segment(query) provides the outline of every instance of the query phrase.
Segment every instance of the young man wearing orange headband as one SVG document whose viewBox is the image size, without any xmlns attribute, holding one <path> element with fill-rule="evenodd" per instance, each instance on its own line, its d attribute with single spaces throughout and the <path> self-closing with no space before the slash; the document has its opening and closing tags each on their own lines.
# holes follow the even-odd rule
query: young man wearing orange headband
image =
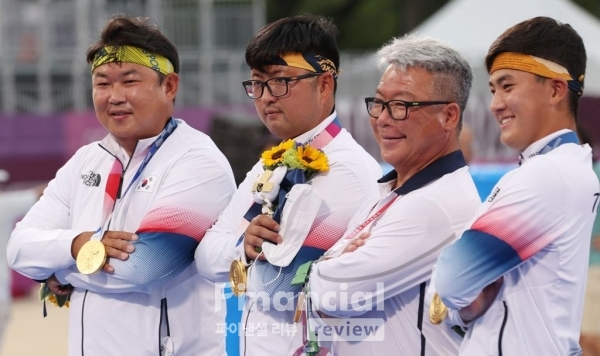
<svg viewBox="0 0 600 356">
<path fill-rule="evenodd" d="M 262 207 L 255 199 L 259 192 L 269 190 L 264 166 L 283 158 L 276 154 L 259 161 L 246 176 L 229 204 L 197 249 L 195 257 L 199 272 L 213 282 L 207 289 L 207 294 L 219 296 L 220 285 L 231 280 L 235 291 L 246 294 L 241 330 L 241 355 L 276 355 L 289 356 L 302 347 L 302 323 L 293 323 L 300 286 L 292 286 L 291 282 L 299 266 L 308 261 L 316 260 L 342 236 L 350 219 L 359 207 L 378 196 L 377 180 L 381 175 L 381 169 L 377 163 L 352 137 L 341 125 L 335 109 L 335 93 L 339 72 L 339 54 L 336 41 L 337 29 L 330 20 L 320 16 L 302 15 L 282 19 L 266 25 L 250 41 L 246 50 L 246 61 L 250 68 L 250 79 L 242 83 L 247 95 L 253 100 L 259 117 L 272 134 L 282 140 L 292 139 L 298 147 L 319 149 L 327 158 L 329 170 L 318 174 L 305 184 L 295 184 L 289 192 L 290 198 L 283 204 L 281 192 L 293 185 L 293 179 L 289 174 L 281 181 L 278 206 L 272 218 L 262 214 Z M 221 342 L 221 349 L 210 350 L 210 355 L 223 355 L 224 307 L 217 307 L 206 298 L 206 309 L 197 317 L 208 318 L 206 326 L 211 328 L 200 333 L 198 337 L 209 337 Z M 238 330 L 237 323 L 226 327 L 233 332 Z M 235 273 L 230 276 L 230 266 L 236 267 Z M 247 266 L 247 276 L 241 266 Z M 286 248 L 291 243 L 297 248 Z M 298 192 L 306 193 L 299 197 Z"/>
<path fill-rule="evenodd" d="M 458 325 L 467 331 L 459 355 L 581 355 L 579 339 L 590 244 L 590 235 L 600 196 L 598 180 L 592 170 L 592 154 L 589 145 L 581 145 L 575 132 L 578 102 L 583 90 L 586 56 L 582 40 L 572 27 L 546 17 L 537 17 L 518 24 L 504 32 L 492 45 L 486 58 L 492 102 L 491 109 L 500 127 L 502 143 L 520 151 L 520 167 L 506 174 L 494 188 L 460 238 L 441 253 L 433 277 L 433 284 L 440 298 L 431 313 L 443 317 L 447 306 L 446 322 Z"/>
</svg>

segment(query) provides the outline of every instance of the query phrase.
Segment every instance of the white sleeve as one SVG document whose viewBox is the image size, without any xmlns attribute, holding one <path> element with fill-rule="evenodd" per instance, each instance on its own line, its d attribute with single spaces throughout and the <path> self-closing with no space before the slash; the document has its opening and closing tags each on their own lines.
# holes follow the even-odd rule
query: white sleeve
<svg viewBox="0 0 600 356">
<path fill-rule="evenodd" d="M 216 223 L 209 229 L 201 242 L 198 246 L 195 253 L 195 261 L 199 274 L 216 283 L 228 281 L 229 269 L 232 261 L 241 258 L 246 263 L 246 256 L 243 248 L 244 246 L 241 236 L 245 230 L 246 224 L 243 217 L 254 202 L 251 197 L 251 187 L 254 181 L 261 170 L 261 166 L 257 163 L 250 172 L 248 172 L 245 179 L 239 186 L 226 208 L 221 212 Z"/>
<path fill-rule="evenodd" d="M 204 154 L 194 154 L 190 153 L 182 157 L 169 169 L 165 179 L 160 186 L 160 190 L 148 209 L 136 232 L 140 240 L 133 243 L 136 250 L 124 261 L 114 259 L 109 262 L 116 270 L 112 275 L 102 271 L 92 275 L 83 275 L 74 268 L 59 271 L 55 274 L 60 281 L 64 280 L 76 287 L 83 288 L 97 292 L 117 293 L 126 292 L 150 292 L 152 288 L 169 280 L 181 272 L 193 262 L 194 252 L 199 242 L 227 204 L 235 188 L 232 176 L 211 156 Z"/>
<path fill-rule="evenodd" d="M 68 268 L 76 263 L 71 254 L 71 248 L 72 240 L 83 231 L 71 230 L 70 211 L 73 184 L 72 179 L 77 174 L 73 171 L 79 154 L 75 154 L 63 167 L 59 169 L 55 178 L 49 184 L 40 200 L 34 205 L 23 219 L 16 226 L 8 242 L 7 251 L 8 264 L 10 268 L 30 278 L 37 280 L 45 280 L 58 270 Z"/>
<path fill-rule="evenodd" d="M 448 217 L 436 202 L 418 196 L 417 199 L 403 198 L 392 205 L 379 219 L 371 229 L 371 235 L 360 248 L 353 252 L 343 254 L 332 259 L 320 261 L 313 267 L 310 278 L 310 290 L 313 296 L 317 296 L 320 305 L 315 307 L 326 314 L 336 317 L 349 317 L 361 315 L 375 308 L 378 303 L 395 296 L 430 279 L 433 264 L 442 248 L 455 239 L 454 231 Z M 348 298 L 343 297 L 339 291 L 343 291 Z"/>
<path fill-rule="evenodd" d="M 487 285 L 491 284 L 503 275 L 522 264 L 550 244 L 563 233 L 567 226 L 563 212 L 568 200 L 564 189 L 557 189 L 564 185 L 563 178 L 553 165 L 546 164 L 543 156 L 500 178 L 494 190 L 492 201 L 485 202 L 477 213 L 477 217 L 462 235 L 442 252 L 437 262 L 436 279 L 436 289 L 446 305 L 458 310 L 471 304 Z"/>
<path fill-rule="evenodd" d="M 458 326 L 464 331 L 468 330 L 467 329 L 474 321 L 470 323 L 464 323 L 460 317 L 457 310 L 450 308 L 447 307 L 447 314 L 443 321 L 443 323 L 447 324 L 451 327 Z M 435 288 L 436 280 L 436 273 L 437 265 L 434 265 L 431 279 L 426 292 L 425 299 L 426 305 L 428 308 L 432 301 L 434 296 L 437 292 Z M 426 314 L 428 313 L 426 310 Z"/>
</svg>

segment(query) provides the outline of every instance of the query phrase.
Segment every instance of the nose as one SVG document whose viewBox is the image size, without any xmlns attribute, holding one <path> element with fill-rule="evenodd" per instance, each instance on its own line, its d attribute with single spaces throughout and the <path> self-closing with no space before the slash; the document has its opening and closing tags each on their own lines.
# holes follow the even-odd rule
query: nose
<svg viewBox="0 0 600 356">
<path fill-rule="evenodd" d="M 501 94 L 497 92 L 496 92 L 492 95 L 492 99 L 490 105 L 490 109 L 493 113 L 497 112 L 501 110 L 505 107 L 505 104 Z"/>
<path fill-rule="evenodd" d="M 382 127 L 392 125 L 395 120 L 393 119 L 392 118 L 387 107 L 384 107 L 378 118 L 373 118 L 371 119 L 375 120 L 377 125 Z"/>
<path fill-rule="evenodd" d="M 116 84 L 111 86 L 109 99 L 109 103 L 113 105 L 117 105 L 125 102 L 126 98 L 124 90 L 122 86 L 120 85 Z"/>
<path fill-rule="evenodd" d="M 264 104 L 268 104 L 276 101 L 278 99 L 272 95 L 270 90 L 266 85 L 264 86 L 263 87 L 263 91 L 262 96 L 257 100 L 261 100 Z"/>
</svg>

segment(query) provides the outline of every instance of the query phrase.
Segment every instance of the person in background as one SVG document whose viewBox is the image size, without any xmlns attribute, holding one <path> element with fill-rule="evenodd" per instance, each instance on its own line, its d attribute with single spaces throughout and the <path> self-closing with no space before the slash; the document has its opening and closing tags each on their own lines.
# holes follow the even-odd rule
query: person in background
<svg viewBox="0 0 600 356">
<path fill-rule="evenodd" d="M 17 225 L 10 238 L 7 251 L 9 266 L 23 275 L 44 282 L 55 295 L 70 295 L 69 355 L 140 355 L 206 355 L 204 344 L 208 341 L 197 333 L 203 320 L 199 311 L 201 279 L 193 262 L 195 248 L 227 203 L 235 189 L 232 171 L 226 159 L 209 137 L 187 125 L 184 120 L 173 118 L 174 104 L 179 86 L 179 59 L 177 49 L 149 18 L 118 16 L 107 21 L 98 41 L 87 50 L 87 60 L 91 65 L 92 97 L 97 118 L 109 133 L 104 139 L 81 147 L 56 174 L 41 198 Z"/>
<path fill-rule="evenodd" d="M 335 25 L 328 18 L 312 15 L 301 15 L 281 19 L 266 25 L 251 39 L 246 49 L 246 61 L 250 68 L 250 79 L 242 83 L 248 96 L 253 99 L 258 115 L 270 132 L 281 140 L 289 140 L 263 155 L 239 186 L 230 203 L 198 247 L 195 257 L 199 272 L 217 285 L 209 291 L 219 296 L 220 286 L 230 280 L 230 266 L 248 266 L 247 283 L 243 281 L 246 296 L 241 326 L 241 355 L 292 355 L 302 344 L 302 333 L 294 322 L 294 310 L 300 286 L 292 286 L 291 282 L 299 266 L 308 261 L 317 259 L 340 238 L 356 209 L 378 195 L 376 179 L 382 175 L 379 165 L 352 137 L 340 124 L 335 107 L 335 94 L 340 67 Z M 302 197 L 292 203 L 286 200 L 281 220 L 275 220 L 281 209 L 275 211 L 273 217 L 262 214 L 261 205 L 254 200 L 259 187 L 272 182 L 263 180 L 269 172 L 266 166 L 278 161 L 289 148 L 314 153 L 314 159 L 325 156 L 328 163 L 319 165 L 323 170 L 304 184 L 299 183 L 292 186 L 290 196 L 303 191 Z M 285 246 L 287 240 L 299 249 L 280 254 L 276 263 L 265 250 L 277 244 Z M 222 341 L 222 335 L 215 335 L 224 320 L 222 309 L 217 311 L 213 327 L 199 333 L 200 337 L 208 335 Z M 207 302 L 201 314 L 215 315 L 215 305 Z M 304 216 L 294 224 L 286 221 L 285 216 Z M 222 345 L 212 350 L 212 354 L 221 355 L 225 352 Z M 292 177 L 286 176 L 280 187 L 292 184 Z M 283 227 L 294 225 L 293 231 L 280 231 Z M 299 209 L 303 215 L 294 215 Z"/>
<path fill-rule="evenodd" d="M 497 38 L 491 46 L 486 57 L 490 90 L 493 96 L 490 108 L 501 129 L 500 138 L 503 144 L 520 151 L 520 166 L 503 176 L 483 203 L 461 237 L 443 251 L 438 259 L 432 282 L 447 313 L 444 323 L 461 327 L 466 332 L 459 355 L 581 355 L 579 341 L 592 228 L 598 206 L 600 191 L 598 179 L 592 169 L 592 151 L 589 145 L 581 145 L 575 131 L 579 98 L 583 92 L 586 64 L 586 52 L 582 39 L 572 27 L 547 17 L 536 17 L 514 25 Z"/>
</svg>

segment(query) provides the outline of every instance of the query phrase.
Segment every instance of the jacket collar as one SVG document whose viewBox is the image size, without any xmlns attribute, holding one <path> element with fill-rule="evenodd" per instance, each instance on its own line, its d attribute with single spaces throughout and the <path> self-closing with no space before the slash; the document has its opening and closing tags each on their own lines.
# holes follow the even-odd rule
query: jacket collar
<svg viewBox="0 0 600 356">
<path fill-rule="evenodd" d="M 393 191 L 398 195 L 404 195 L 423 187 L 429 183 L 438 179 L 447 174 L 466 166 L 466 162 L 461 150 L 457 150 L 438 159 L 427 166 L 412 176 L 401 186 Z M 378 180 L 378 183 L 385 184 L 389 184 L 397 179 L 397 172 L 394 170 L 388 173 Z"/>
</svg>

